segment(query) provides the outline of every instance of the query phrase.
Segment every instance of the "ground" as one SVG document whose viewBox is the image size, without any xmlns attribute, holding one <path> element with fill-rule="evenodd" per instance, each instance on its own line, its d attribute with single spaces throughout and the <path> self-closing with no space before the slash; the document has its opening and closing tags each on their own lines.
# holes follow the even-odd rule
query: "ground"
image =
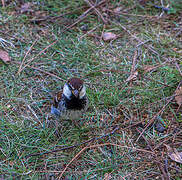
<svg viewBox="0 0 182 180">
<path fill-rule="evenodd" d="M 182 179 L 182 161 L 178 155 L 182 150 L 182 124 L 182 111 L 180 97 L 177 93 L 182 85 L 182 64 L 181 60 L 182 52 L 182 27 L 180 1 L 169 1 L 165 0 L 156 2 L 151 0 L 133 1 L 112 1 L 106 0 L 98 1 L 98 5 L 93 8 L 94 1 L 53 0 L 21 1 L 7 1 L 1 0 L 0 15 L 0 45 L 1 51 L 0 74 L 0 179 L 106 179 Z M 62 88 L 67 79 L 74 76 L 80 77 L 86 84 L 89 103 L 88 110 L 79 121 L 77 126 L 71 121 L 59 120 L 59 135 L 57 137 L 56 128 L 48 126 L 48 123 L 58 121 L 55 117 L 50 114 L 50 108 L 53 94 Z M 7 52 L 11 62 L 5 62 L 1 55 Z M 159 7 L 168 7 L 165 12 Z M 174 157 L 178 157 L 177 161 Z"/>
</svg>

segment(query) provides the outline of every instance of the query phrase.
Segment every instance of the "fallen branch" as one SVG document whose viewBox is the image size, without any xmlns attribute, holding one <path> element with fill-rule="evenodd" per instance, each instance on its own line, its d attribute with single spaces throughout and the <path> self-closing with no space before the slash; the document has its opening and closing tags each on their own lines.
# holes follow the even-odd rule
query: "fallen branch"
<svg viewBox="0 0 182 180">
<path fill-rule="evenodd" d="M 18 73 L 16 74 L 19 74 L 21 72 L 22 68 L 22 67 L 27 56 L 30 52 L 35 44 L 38 40 L 37 38 L 32 44 L 28 51 L 26 53 L 19 67 Z"/>
<path fill-rule="evenodd" d="M 47 154 L 54 153 L 65 150 L 74 148 L 80 146 L 84 144 L 86 144 L 90 142 L 105 138 L 106 137 L 114 134 L 116 131 L 117 130 L 119 129 L 118 125 L 115 129 L 114 127 L 114 130 L 111 132 L 102 136 L 98 137 L 91 138 L 91 139 L 77 144 L 70 146 L 66 146 L 62 148 L 57 149 L 50 151 L 49 151 L 38 153 L 28 155 L 24 158 L 30 158 L 28 157 L 43 155 Z"/>
<path fill-rule="evenodd" d="M 136 67 L 137 57 L 137 51 L 135 51 L 134 54 L 132 62 L 132 66 L 131 70 L 130 75 L 125 82 L 127 82 L 131 81 L 136 80 L 138 75 L 138 71 L 136 71 Z"/>
<path fill-rule="evenodd" d="M 5 1 L 3 0 L 1 0 L 3 8 L 5 7 Z"/>
<path fill-rule="evenodd" d="M 80 15 L 74 23 L 70 25 L 65 27 L 62 31 L 63 32 L 64 32 L 76 25 L 78 23 L 85 19 L 89 14 L 90 12 L 91 11 L 95 8 L 99 6 L 105 2 L 107 0 L 104 0 L 95 5 L 91 7 L 81 15 Z"/>
<path fill-rule="evenodd" d="M 168 174 L 169 173 L 165 171 L 164 166 L 163 164 L 158 161 L 155 161 L 155 163 L 156 163 L 158 167 L 161 172 L 161 174 L 162 174 L 164 179 L 166 180 L 170 180 L 170 178 Z M 151 145 L 147 140 L 143 134 L 142 137 L 145 141 L 152 152 L 153 152 L 156 159 L 160 159 L 159 158 L 155 152 L 154 151 L 154 150 Z M 141 134 L 140 130 L 137 128 L 135 129 Z M 162 159 L 161 160 L 162 162 Z"/>
<path fill-rule="evenodd" d="M 143 78 L 147 80 L 152 81 L 156 83 L 160 84 L 166 87 L 171 87 L 171 86 L 164 83 L 160 82 L 157 80 L 152 79 L 148 77 L 144 76 Z"/>
<path fill-rule="evenodd" d="M 159 55 L 159 53 L 155 51 L 153 47 L 152 46 L 148 46 L 148 45 L 144 43 L 146 42 L 144 42 L 134 35 L 126 28 L 120 24 L 119 23 L 119 26 L 126 31 L 129 35 L 135 39 L 140 43 L 144 45 L 144 46 L 155 54 Z M 117 23 L 114 24 L 117 24 L 118 25 Z"/>
<path fill-rule="evenodd" d="M 168 101 L 158 113 L 153 116 L 153 117 L 145 127 L 139 136 L 136 141 L 137 142 L 146 130 L 155 120 L 164 110 L 169 103 L 171 102 L 174 97 L 173 95 Z"/>
<path fill-rule="evenodd" d="M 97 10 L 95 6 L 94 8 L 94 5 L 88 0 L 84 0 L 90 7 L 94 9 L 94 10 L 97 14 L 102 20 L 104 23 L 105 24 L 107 24 L 107 22 L 102 15 L 98 9 Z"/>
<path fill-rule="evenodd" d="M 168 104 L 172 101 L 175 96 L 174 94 L 173 96 L 171 96 L 169 100 L 167 102 L 157 114 L 153 116 L 153 117 L 145 127 L 139 136 L 136 141 L 137 142 L 146 130 L 155 120 L 165 109 Z M 181 85 L 182 81 L 180 81 L 178 85 L 177 90 Z"/>
<path fill-rule="evenodd" d="M 80 10 L 86 8 L 86 6 L 81 6 L 83 7 L 80 7 L 76 9 L 69 12 L 67 12 L 63 14 L 56 16 L 46 16 L 35 19 L 31 19 L 30 22 L 36 23 L 44 21 L 51 21 L 51 22 L 63 17 L 65 17 L 67 15 L 72 14 L 76 11 L 79 11 L 80 13 Z"/>
<path fill-rule="evenodd" d="M 45 71 L 39 68 L 32 66 L 28 65 L 26 66 L 32 69 L 34 69 L 41 72 L 45 74 L 53 77 L 58 79 L 62 81 L 66 81 L 65 80 L 52 73 Z M 19 65 L 22 63 L 13 61 L 14 64 L 19 64 Z"/>
<path fill-rule="evenodd" d="M 59 176 L 58 179 L 61 179 L 63 175 L 72 162 L 83 152 L 88 149 L 97 148 L 97 147 L 106 146 L 116 146 L 122 148 L 124 148 L 133 149 L 137 151 L 141 151 L 152 154 L 156 154 L 153 152 L 142 149 L 135 148 L 133 147 L 123 146 L 116 144 L 108 143 L 104 143 L 106 144 L 100 144 L 84 147 L 77 155 L 76 153 L 76 157 L 75 155 L 71 160 L 66 166 Z"/>
<path fill-rule="evenodd" d="M 36 58 L 49 48 L 57 42 L 57 40 L 55 41 L 54 42 L 50 44 L 36 55 L 36 56 L 29 60 L 24 66 L 25 67 L 20 68 L 22 69 L 17 72 L 19 73 L 23 70 Z"/>
<path fill-rule="evenodd" d="M 157 145 L 155 146 L 154 150 L 158 149 L 159 148 L 165 143 L 176 136 L 180 134 L 182 134 L 182 130 L 174 134 L 170 137 L 166 139 Z M 181 143 L 181 142 L 180 141 L 180 143 Z"/>
</svg>

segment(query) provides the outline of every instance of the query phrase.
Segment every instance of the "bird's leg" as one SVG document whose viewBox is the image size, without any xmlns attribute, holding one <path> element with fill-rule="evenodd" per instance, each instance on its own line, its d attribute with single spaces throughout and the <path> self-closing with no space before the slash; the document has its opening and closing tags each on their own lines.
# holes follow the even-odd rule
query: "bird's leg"
<svg viewBox="0 0 182 180">
<path fill-rule="evenodd" d="M 55 125 L 56 131 L 55 129 L 55 134 L 57 137 L 61 137 L 61 128 L 59 123 L 58 120 L 56 120 Z"/>
<path fill-rule="evenodd" d="M 72 119 L 72 121 L 74 125 L 74 126 L 79 127 L 80 127 L 79 122 L 78 124 L 78 119 Z"/>
</svg>

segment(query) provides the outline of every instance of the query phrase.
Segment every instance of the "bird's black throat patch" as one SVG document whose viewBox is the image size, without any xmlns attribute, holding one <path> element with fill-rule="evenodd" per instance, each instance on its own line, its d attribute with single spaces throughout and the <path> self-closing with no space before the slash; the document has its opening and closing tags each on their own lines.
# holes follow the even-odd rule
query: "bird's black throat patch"
<svg viewBox="0 0 182 180">
<path fill-rule="evenodd" d="M 86 104 L 86 97 L 85 97 L 81 99 L 73 97 L 70 99 L 69 99 L 64 96 L 65 100 L 65 105 L 67 109 L 76 110 L 81 110 L 85 108 Z"/>
</svg>

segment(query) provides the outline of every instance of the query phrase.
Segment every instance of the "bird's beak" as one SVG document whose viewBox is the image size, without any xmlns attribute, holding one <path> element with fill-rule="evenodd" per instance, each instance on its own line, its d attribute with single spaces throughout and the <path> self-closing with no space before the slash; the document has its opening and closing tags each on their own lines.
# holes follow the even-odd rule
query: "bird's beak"
<svg viewBox="0 0 182 180">
<path fill-rule="evenodd" d="M 79 94 L 78 90 L 74 90 L 73 93 L 76 98 L 80 95 Z"/>
</svg>

